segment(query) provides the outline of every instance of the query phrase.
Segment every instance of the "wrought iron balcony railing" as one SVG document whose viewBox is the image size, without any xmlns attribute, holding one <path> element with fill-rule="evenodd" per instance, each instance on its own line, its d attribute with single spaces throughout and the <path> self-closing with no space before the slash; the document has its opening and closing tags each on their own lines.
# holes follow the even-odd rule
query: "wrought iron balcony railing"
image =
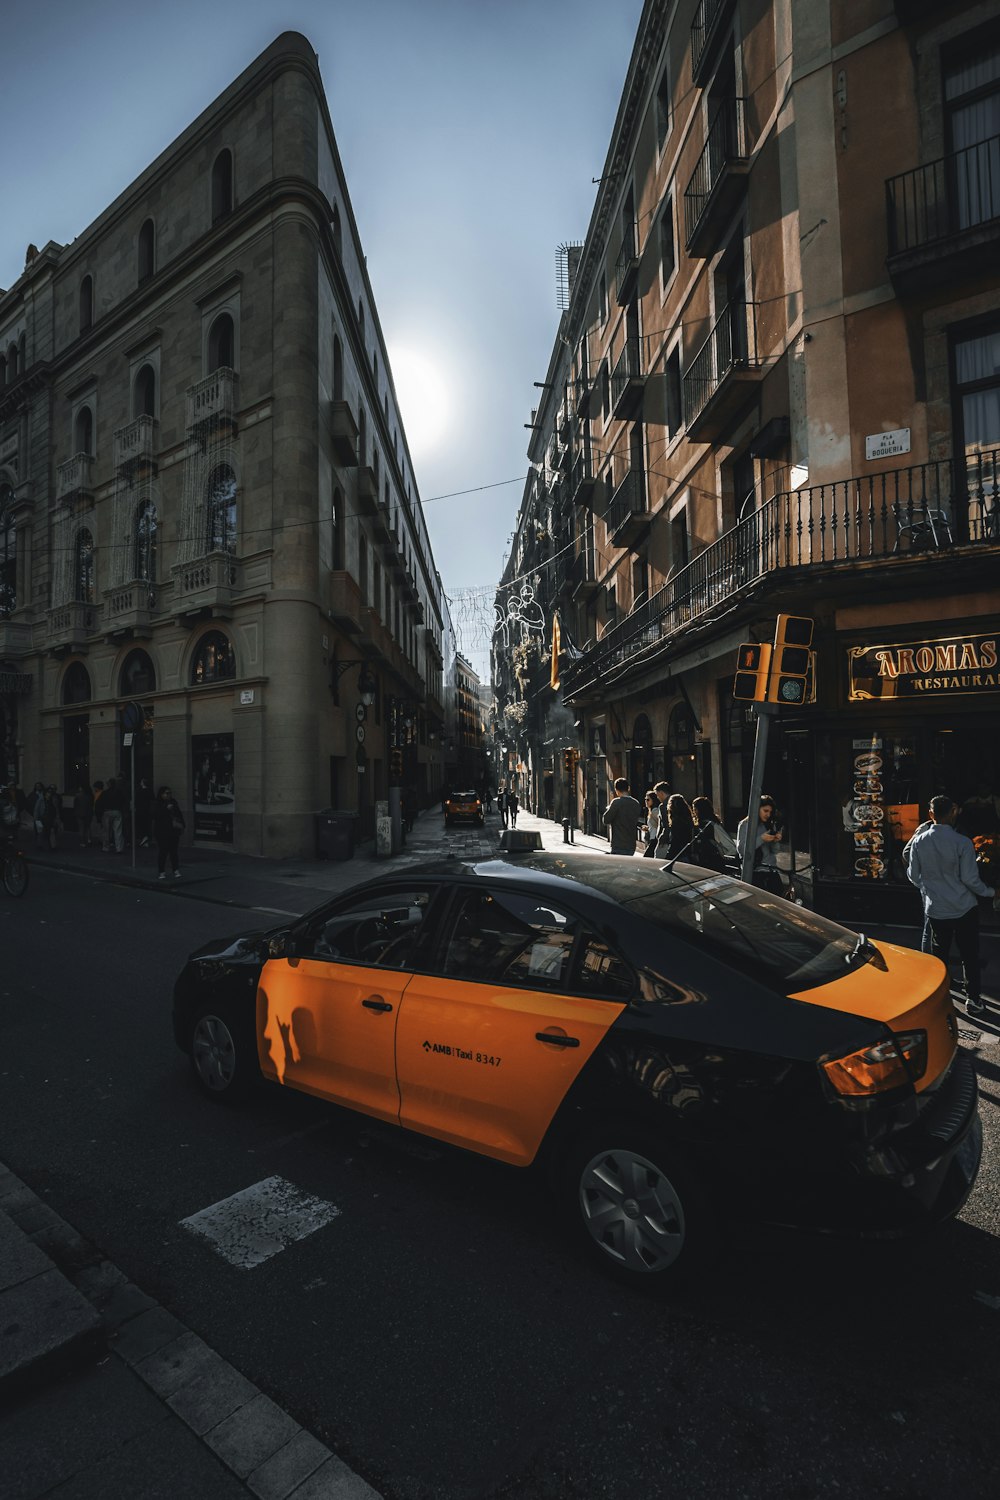
<svg viewBox="0 0 1000 1500">
<path fill-rule="evenodd" d="M 579 692 L 654 654 L 676 634 L 720 606 L 731 607 L 741 594 L 754 592 L 777 575 L 796 569 L 853 567 L 877 561 L 894 567 L 912 554 L 984 546 L 1000 549 L 1000 448 L 972 453 L 957 460 L 946 459 L 777 494 L 711 545 L 626 618 L 606 632 L 599 643 L 565 673 L 567 690 Z"/>
<path fill-rule="evenodd" d="M 632 469 L 626 474 L 615 490 L 605 515 L 605 522 L 610 537 L 616 545 L 629 545 L 637 528 L 641 530 L 647 516 L 645 477 L 642 469 Z"/>
<path fill-rule="evenodd" d="M 616 299 L 620 307 L 624 306 L 630 299 L 636 287 L 639 259 L 637 224 L 631 223 L 626 230 L 616 263 Z"/>
<path fill-rule="evenodd" d="M 923 247 L 1000 220 L 1000 139 L 998 135 L 886 180 L 889 255 L 894 256 Z"/>
<path fill-rule="evenodd" d="M 746 106 L 743 98 L 735 97 L 723 101 L 711 120 L 705 145 L 684 194 L 685 244 L 693 254 L 710 254 L 716 247 L 714 241 L 715 218 L 728 218 L 732 207 L 727 197 L 725 203 L 715 201 L 722 198 L 724 185 L 731 181 L 734 173 L 739 174 L 732 184 L 735 193 L 740 193 L 749 155 L 749 145 L 746 126 Z M 720 211 L 713 218 L 715 207 Z"/>
<path fill-rule="evenodd" d="M 692 76 L 696 85 L 703 83 L 702 68 L 708 65 L 716 38 L 720 30 L 724 12 L 729 8 L 730 0 L 700 0 L 691 29 Z"/>
<path fill-rule="evenodd" d="M 634 414 L 641 402 L 646 377 L 643 365 L 642 350 L 643 341 L 636 335 L 628 337 L 611 373 L 611 406 L 613 417 L 624 418 Z"/>
<path fill-rule="evenodd" d="M 683 381 L 685 425 L 694 437 L 700 419 L 731 376 L 740 372 L 757 372 L 763 367 L 758 349 L 757 326 L 758 304 L 739 301 L 727 305 L 704 343 L 694 357 Z"/>
</svg>

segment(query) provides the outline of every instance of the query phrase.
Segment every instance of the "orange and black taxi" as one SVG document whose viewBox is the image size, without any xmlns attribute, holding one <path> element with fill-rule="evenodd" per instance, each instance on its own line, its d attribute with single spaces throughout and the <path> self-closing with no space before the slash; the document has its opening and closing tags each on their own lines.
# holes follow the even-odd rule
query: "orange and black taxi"
<svg viewBox="0 0 1000 1500">
<path fill-rule="evenodd" d="M 451 792 L 444 803 L 445 821 L 446 827 L 460 821 L 469 821 L 481 827 L 485 824 L 484 804 L 480 795 L 474 790 Z"/>
<path fill-rule="evenodd" d="M 975 1072 L 959 1042 L 945 968 L 937 959 L 860 935 L 733 878 L 689 865 L 537 852 L 464 862 L 453 859 L 355 888 L 285 927 L 204 946 L 189 958 L 174 988 L 174 1029 L 199 1085 L 216 1100 L 235 1100 L 263 1079 L 524 1168 L 541 1160 L 552 1173 L 583 1244 L 610 1268 L 645 1285 L 669 1284 L 694 1265 L 725 1225 L 755 1217 L 829 1230 L 898 1233 L 948 1219 L 961 1209 L 974 1185 L 983 1146 Z"/>
</svg>

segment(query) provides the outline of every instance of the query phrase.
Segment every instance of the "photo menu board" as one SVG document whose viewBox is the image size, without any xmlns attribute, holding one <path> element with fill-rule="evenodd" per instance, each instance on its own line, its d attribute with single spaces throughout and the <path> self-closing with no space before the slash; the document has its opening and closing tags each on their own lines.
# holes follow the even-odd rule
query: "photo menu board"
<svg viewBox="0 0 1000 1500">
<path fill-rule="evenodd" d="M 845 805 L 845 825 L 849 823 L 854 845 L 853 877 L 858 880 L 883 881 L 888 878 L 888 860 L 885 842 L 884 767 L 882 736 L 873 735 L 867 738 L 854 738 L 852 742 L 852 761 L 853 783 Z"/>
</svg>

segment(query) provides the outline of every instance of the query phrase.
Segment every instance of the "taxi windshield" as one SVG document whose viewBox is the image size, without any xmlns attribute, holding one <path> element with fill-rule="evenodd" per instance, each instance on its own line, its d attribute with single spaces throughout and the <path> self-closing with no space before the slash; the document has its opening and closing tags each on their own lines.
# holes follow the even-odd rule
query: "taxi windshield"
<svg viewBox="0 0 1000 1500">
<path fill-rule="evenodd" d="M 873 959 L 873 950 L 853 932 L 824 917 L 727 876 L 712 876 L 634 898 L 626 903 L 630 909 L 655 926 L 661 927 L 783 994 L 794 994 L 832 981 Z"/>
</svg>

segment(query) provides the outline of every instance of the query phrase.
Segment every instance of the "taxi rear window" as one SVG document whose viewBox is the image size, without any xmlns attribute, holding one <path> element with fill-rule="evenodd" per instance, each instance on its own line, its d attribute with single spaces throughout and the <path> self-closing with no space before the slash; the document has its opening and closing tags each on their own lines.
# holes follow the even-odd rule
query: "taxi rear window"
<svg viewBox="0 0 1000 1500">
<path fill-rule="evenodd" d="M 793 994 L 826 984 L 870 960 L 871 954 L 855 933 L 826 918 L 721 874 L 628 900 L 628 908 L 652 924 L 670 932 L 784 995 Z"/>
</svg>

